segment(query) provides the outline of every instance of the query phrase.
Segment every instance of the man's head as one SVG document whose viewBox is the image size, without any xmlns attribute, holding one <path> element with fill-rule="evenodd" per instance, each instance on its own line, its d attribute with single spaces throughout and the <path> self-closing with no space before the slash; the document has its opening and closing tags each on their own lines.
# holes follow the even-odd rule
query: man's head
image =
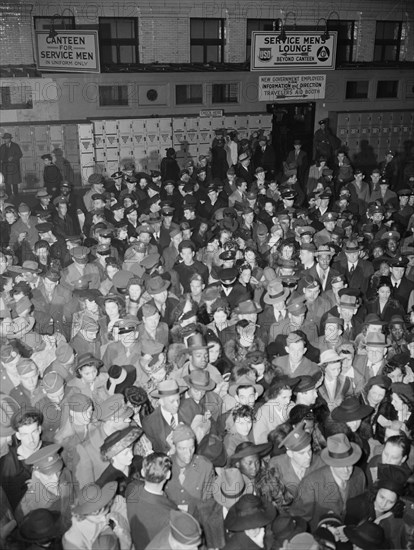
<svg viewBox="0 0 414 550">
<path fill-rule="evenodd" d="M 381 456 L 381 460 L 382 464 L 398 465 L 402 465 L 407 460 L 410 450 L 411 445 L 409 439 L 404 435 L 395 435 L 390 437 L 389 437 L 384 446 Z"/>
<path fill-rule="evenodd" d="M 146 456 L 143 460 L 141 474 L 146 483 L 157 484 L 164 484 L 171 476 L 172 462 L 170 457 L 163 453 L 155 453 L 155 452 Z"/>
<path fill-rule="evenodd" d="M 303 357 L 306 352 L 306 345 L 303 337 L 296 333 L 292 331 L 287 337 L 285 349 L 288 355 L 291 362 L 295 364 L 299 363 Z"/>
<path fill-rule="evenodd" d="M 172 440 L 175 446 L 175 453 L 178 465 L 181 467 L 188 466 L 193 459 L 195 451 L 195 446 L 196 438 L 195 434 L 192 429 L 188 426 L 184 424 L 179 424 L 172 433 Z"/>
<path fill-rule="evenodd" d="M 16 433 L 15 435 L 21 446 L 27 451 L 33 453 L 39 448 L 42 429 L 43 415 L 39 412 L 33 409 L 29 410 L 20 409 L 11 419 L 11 424 Z"/>
</svg>

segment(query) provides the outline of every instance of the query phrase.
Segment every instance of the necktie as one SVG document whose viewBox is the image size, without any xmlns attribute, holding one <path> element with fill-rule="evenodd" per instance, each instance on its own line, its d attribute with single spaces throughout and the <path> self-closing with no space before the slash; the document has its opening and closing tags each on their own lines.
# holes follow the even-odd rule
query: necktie
<svg viewBox="0 0 414 550">
<path fill-rule="evenodd" d="M 173 415 L 170 423 L 170 425 L 173 431 L 177 426 L 177 424 L 174 416 Z"/>
<path fill-rule="evenodd" d="M 352 263 L 350 270 L 350 274 L 352 275 L 354 273 L 355 269 L 354 263 L 353 265 Z"/>
<path fill-rule="evenodd" d="M 185 468 L 181 468 L 180 471 L 178 478 L 179 477 L 180 484 L 183 485 L 183 484 L 185 480 Z"/>
</svg>

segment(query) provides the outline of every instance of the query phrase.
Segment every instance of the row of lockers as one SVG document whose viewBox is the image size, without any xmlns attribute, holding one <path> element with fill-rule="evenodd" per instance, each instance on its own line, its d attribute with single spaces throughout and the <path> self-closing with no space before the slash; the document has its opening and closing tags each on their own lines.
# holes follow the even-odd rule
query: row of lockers
<svg viewBox="0 0 414 550">
<path fill-rule="evenodd" d="M 412 126 L 414 123 L 414 112 L 408 111 L 386 111 L 382 112 L 370 112 L 338 113 L 338 125 L 349 126 L 377 126 L 381 127 L 394 126 Z"/>
<path fill-rule="evenodd" d="M 96 166 L 103 173 L 108 175 L 117 170 L 124 159 L 134 159 L 137 169 L 146 171 L 159 168 L 161 160 L 165 155 L 165 150 L 169 147 L 174 147 L 177 152 L 177 159 L 182 166 L 190 159 L 196 160 L 200 155 L 207 154 L 214 138 L 219 130 L 237 128 L 239 132 L 239 138 L 249 137 L 253 131 L 263 130 L 268 134 L 271 130 L 271 115 L 255 116 L 254 115 L 228 117 L 196 118 L 185 117 L 179 118 L 168 118 L 105 120 L 94 121 L 86 125 L 79 125 L 79 139 L 82 170 L 85 179 L 91 171 L 91 167 Z"/>
</svg>

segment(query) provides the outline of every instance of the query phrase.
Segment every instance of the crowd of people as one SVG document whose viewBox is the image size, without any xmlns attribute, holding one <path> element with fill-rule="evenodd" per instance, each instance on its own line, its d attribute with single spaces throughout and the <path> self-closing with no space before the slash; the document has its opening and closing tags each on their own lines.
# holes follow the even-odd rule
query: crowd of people
<svg viewBox="0 0 414 550">
<path fill-rule="evenodd" d="M 314 137 L 313 159 L 309 159 L 298 138 L 284 160 L 261 131 L 242 141 L 235 132 L 215 138 L 209 154 L 180 167 L 174 149 L 168 148 L 158 171 L 141 172 L 127 159 L 110 178 L 96 172 L 89 176 L 87 192 L 76 191 L 56 166 L 53 154 L 44 154 L 45 185 L 36 192 L 36 204 L 29 205 L 6 171 L 0 191 L 1 240 L 0 263 L 0 547 L 5 549 L 122 550 L 387 549 L 414 548 L 414 213 L 414 158 L 398 158 L 391 151 L 368 175 L 352 165 L 348 154 L 323 119 Z M 7 133 L 4 160 L 13 137 Z"/>
</svg>

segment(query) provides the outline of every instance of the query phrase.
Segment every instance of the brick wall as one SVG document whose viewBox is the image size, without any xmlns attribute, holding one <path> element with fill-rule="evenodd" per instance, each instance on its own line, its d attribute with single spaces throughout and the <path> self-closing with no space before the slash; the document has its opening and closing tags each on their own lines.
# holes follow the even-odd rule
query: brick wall
<svg viewBox="0 0 414 550">
<path fill-rule="evenodd" d="M 280 8 L 284 9 L 288 30 L 293 28 L 295 16 L 297 25 L 317 26 L 318 19 L 329 17 L 329 12 L 336 11 L 341 19 L 354 20 L 358 23 L 357 61 L 372 61 L 376 20 L 403 20 L 407 30 L 404 48 L 406 61 L 414 61 L 414 2 L 410 0 L 384 0 L 338 1 L 328 4 L 323 0 L 311 3 L 307 0 L 298 0 L 291 4 L 277 4 L 272 0 L 263 0 L 254 4 L 249 0 L 206 0 L 196 3 L 186 0 L 146 0 L 139 2 L 132 0 L 110 0 L 90 1 L 70 0 L 66 2 L 42 0 L 38 1 L 20 0 L 20 3 L 6 4 L 1 8 L 2 16 L 0 39 L 1 65 L 33 63 L 32 42 L 33 23 L 32 16 L 52 16 L 57 13 L 67 15 L 74 14 L 77 25 L 95 28 L 100 17 L 137 17 L 139 22 L 140 62 L 147 63 L 188 62 L 190 57 L 189 50 L 190 34 L 189 17 L 222 18 L 226 20 L 227 42 L 224 59 L 229 62 L 241 62 L 245 61 L 246 19 L 275 19 L 281 16 Z M 335 20 L 336 15 L 330 17 Z"/>
</svg>

